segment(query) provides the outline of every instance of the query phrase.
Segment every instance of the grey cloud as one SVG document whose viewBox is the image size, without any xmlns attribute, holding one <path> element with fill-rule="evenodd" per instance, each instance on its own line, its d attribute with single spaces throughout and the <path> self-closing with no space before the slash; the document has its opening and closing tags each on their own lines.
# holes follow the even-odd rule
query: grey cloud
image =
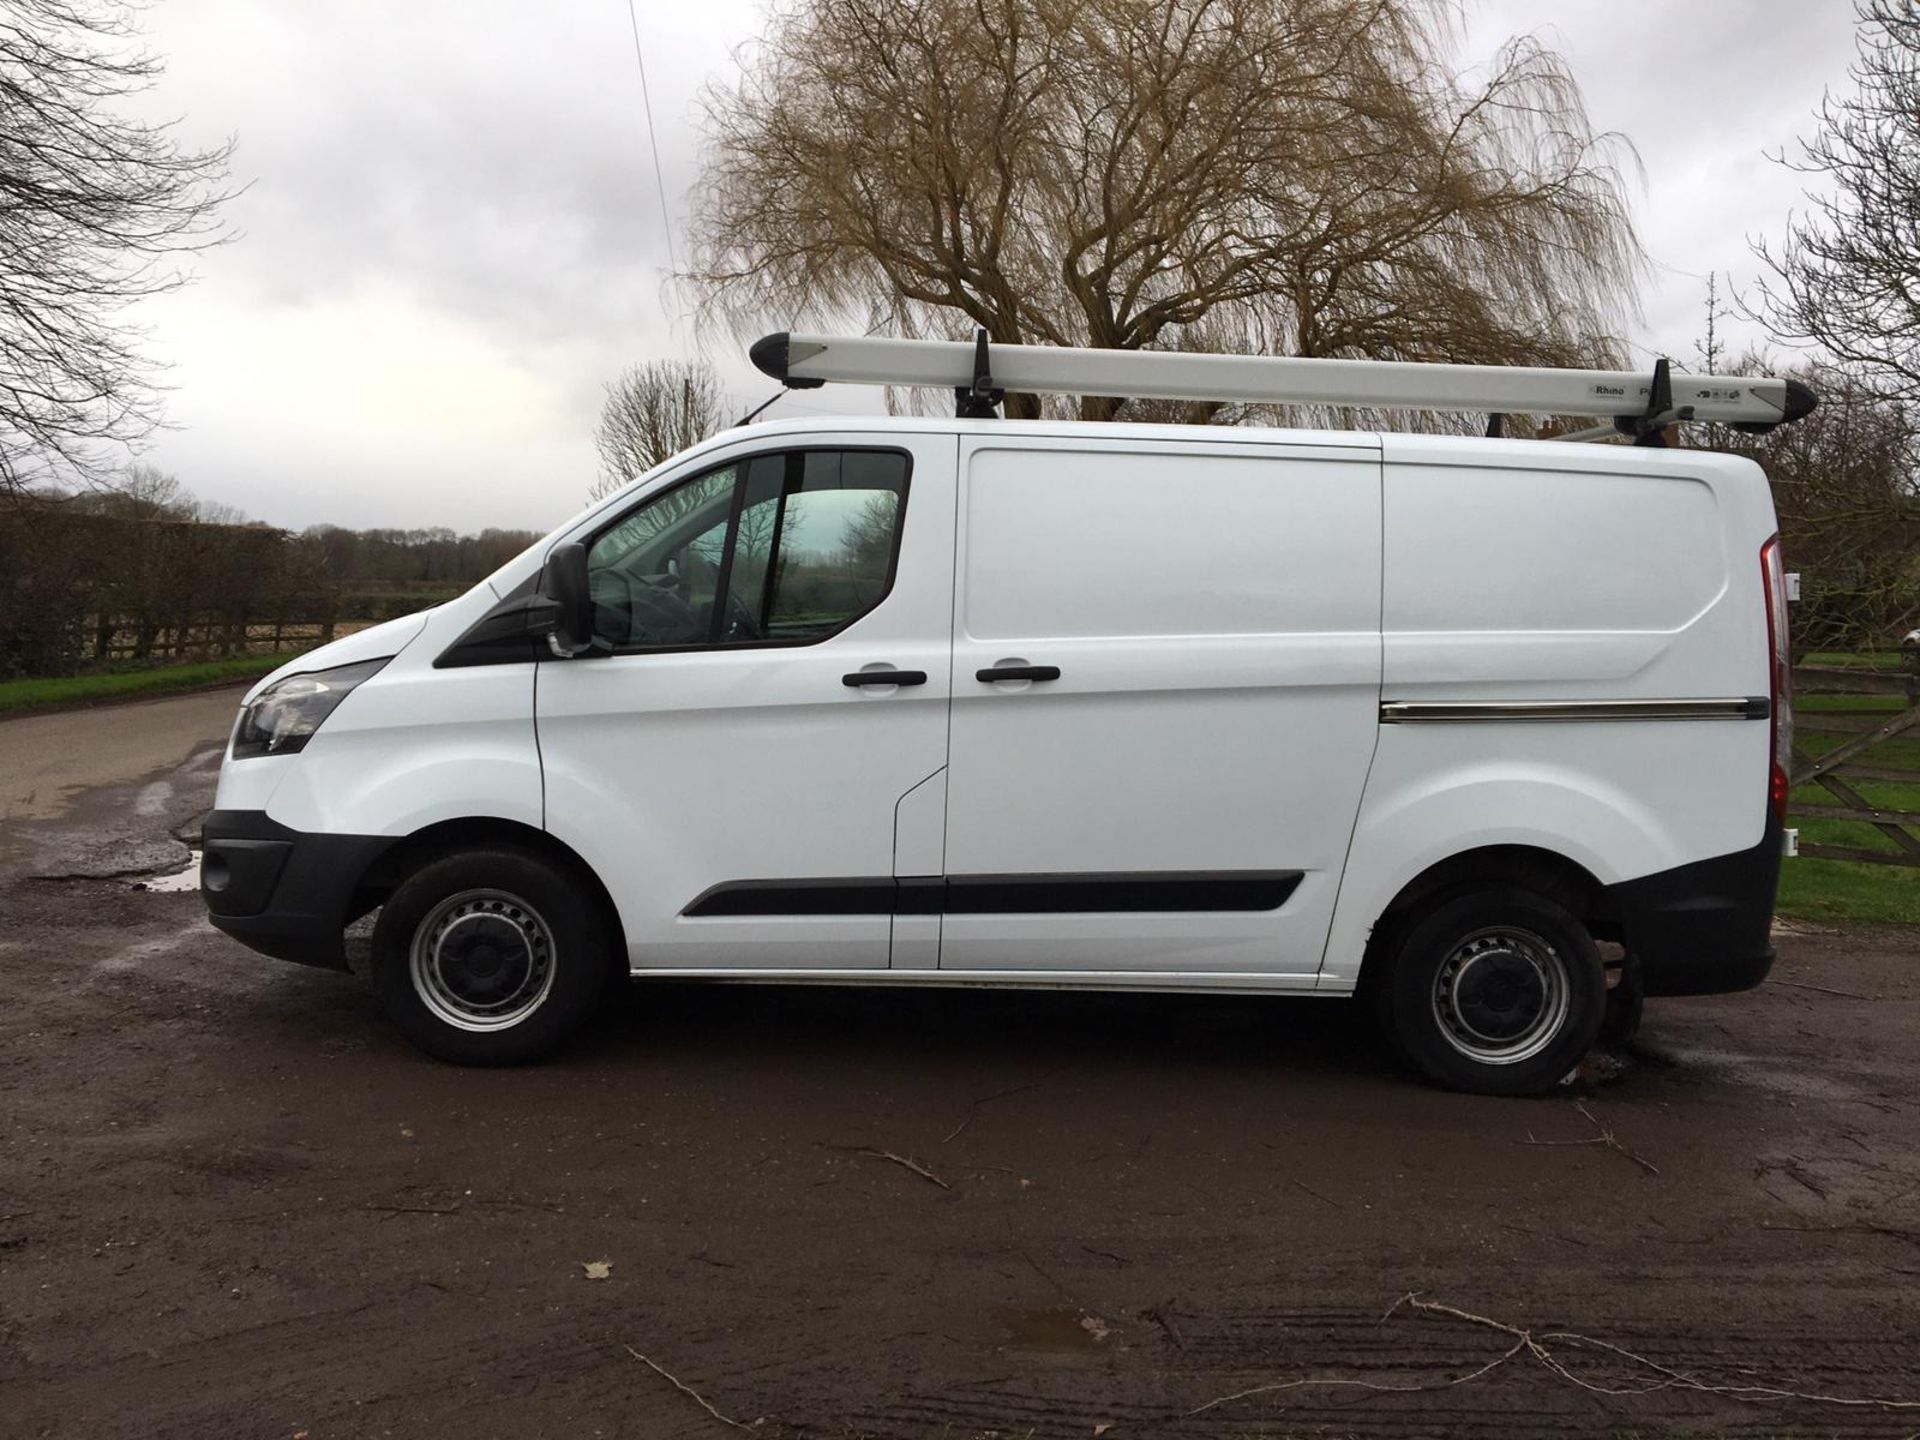
<svg viewBox="0 0 1920 1440">
<path fill-rule="evenodd" d="M 167 0 L 147 13 L 150 39 L 170 65 L 154 111 L 184 114 L 190 137 L 239 136 L 236 176 L 253 184 L 233 212 L 244 238 L 205 260 L 204 306 L 246 295 L 262 305 L 320 306 L 366 286 L 399 291 L 470 326 L 564 394 L 543 448 L 499 458 L 445 430 L 446 466 L 372 474 L 363 451 L 348 465 L 322 453 L 287 456 L 263 499 L 258 456 L 273 453 L 272 437 L 218 393 L 182 393 L 176 406 L 196 427 L 159 447 L 201 491 L 273 518 L 372 521 L 445 519 L 453 492 L 467 512 L 537 524 L 559 518 L 552 499 L 527 500 L 529 463 L 544 465 L 569 497 L 583 493 L 591 474 L 585 438 L 603 383 L 621 364 L 666 353 L 710 352 L 743 408 L 769 393 L 731 337 L 700 337 L 686 317 L 666 314 L 668 261 L 624 0 L 569 0 L 565 3 Z M 1635 206 L 1655 265 L 1641 341 L 1684 356 L 1700 325 L 1703 273 L 1712 268 L 1750 281 L 1747 235 L 1776 233 L 1801 184 L 1761 157 L 1807 130 L 1823 84 L 1841 84 L 1851 51 L 1851 8 L 1834 0 L 1699 0 L 1684 7 L 1649 1 L 1545 7 L 1527 0 L 1488 0 L 1470 13 L 1461 58 L 1486 59 L 1507 35 L 1536 28 L 1570 59 L 1598 125 L 1624 132 L 1639 149 L 1648 177 Z M 697 94 L 762 27 L 757 0 L 637 0 L 668 194 L 679 218 L 698 170 Z M 781 402 L 796 411 L 874 408 L 875 396 L 820 394 Z M 192 291 L 164 311 L 168 327 L 196 324 Z"/>
</svg>

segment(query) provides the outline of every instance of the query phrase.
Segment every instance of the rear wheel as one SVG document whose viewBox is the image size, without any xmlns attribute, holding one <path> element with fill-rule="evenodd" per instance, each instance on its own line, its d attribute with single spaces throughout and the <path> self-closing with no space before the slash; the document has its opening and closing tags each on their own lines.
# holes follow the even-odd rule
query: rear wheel
<svg viewBox="0 0 1920 1440">
<path fill-rule="evenodd" d="M 382 909 L 373 937 L 373 985 L 384 1012 L 419 1048 L 443 1060 L 472 1065 L 511 1065 L 539 1058 L 567 1040 L 587 1021 L 612 968 L 612 942 L 595 896 L 569 872 L 530 852 L 503 847 L 457 852 L 429 862 L 403 881 Z"/>
<path fill-rule="evenodd" d="M 1431 1079 L 1450 1088 L 1500 1096 L 1540 1093 L 1567 1074 L 1595 1041 L 1605 1010 L 1606 991 L 1601 959 L 1592 937 L 1574 914 L 1553 899 L 1517 886 L 1494 886 L 1448 897 L 1400 930 L 1378 996 L 1391 1037 L 1407 1059 Z"/>
</svg>

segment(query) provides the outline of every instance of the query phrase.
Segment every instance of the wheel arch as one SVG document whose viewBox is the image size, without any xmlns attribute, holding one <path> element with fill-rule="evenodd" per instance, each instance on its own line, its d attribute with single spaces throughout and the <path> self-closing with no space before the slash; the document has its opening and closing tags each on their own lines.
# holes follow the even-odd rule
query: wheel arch
<svg viewBox="0 0 1920 1440">
<path fill-rule="evenodd" d="M 1492 844 L 1461 851 L 1430 864 L 1402 885 L 1371 925 L 1356 980 L 1356 991 L 1365 991 L 1383 970 L 1384 959 L 1411 920 L 1445 899 L 1491 885 L 1518 885 L 1557 901 L 1583 923 L 1596 940 L 1618 939 L 1618 921 L 1611 908 L 1606 887 L 1585 865 L 1553 850 L 1528 844 Z"/>
<path fill-rule="evenodd" d="M 498 844 L 530 852 L 571 873 L 595 898 L 613 941 L 615 953 L 625 959 L 626 941 L 617 906 L 596 872 L 576 851 L 550 833 L 522 822 L 495 817 L 467 817 L 441 821 L 421 828 L 395 843 L 375 859 L 355 884 L 347 919 L 349 924 L 380 906 L 408 876 L 437 857 Z"/>
</svg>

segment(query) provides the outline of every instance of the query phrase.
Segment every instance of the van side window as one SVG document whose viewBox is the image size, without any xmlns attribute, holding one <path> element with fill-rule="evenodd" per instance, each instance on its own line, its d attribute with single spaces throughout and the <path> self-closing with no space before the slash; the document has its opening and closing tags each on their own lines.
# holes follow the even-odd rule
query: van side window
<svg viewBox="0 0 1920 1440">
<path fill-rule="evenodd" d="M 601 533 L 589 549 L 588 565 L 597 639 L 619 651 L 808 643 L 834 634 L 878 604 L 891 584 L 907 488 L 908 458 L 899 452 L 807 450 L 762 455 L 714 469 L 656 495 Z"/>
</svg>

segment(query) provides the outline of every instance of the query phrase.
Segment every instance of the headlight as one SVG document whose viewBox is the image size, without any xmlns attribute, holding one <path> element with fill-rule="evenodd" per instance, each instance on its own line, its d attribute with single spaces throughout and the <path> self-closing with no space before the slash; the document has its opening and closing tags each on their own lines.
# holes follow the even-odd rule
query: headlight
<svg viewBox="0 0 1920 1440">
<path fill-rule="evenodd" d="M 298 753 L 345 696 L 389 662 L 385 658 L 319 671 L 293 675 L 271 685 L 243 710 L 232 744 L 232 757 L 238 759 Z"/>
</svg>

